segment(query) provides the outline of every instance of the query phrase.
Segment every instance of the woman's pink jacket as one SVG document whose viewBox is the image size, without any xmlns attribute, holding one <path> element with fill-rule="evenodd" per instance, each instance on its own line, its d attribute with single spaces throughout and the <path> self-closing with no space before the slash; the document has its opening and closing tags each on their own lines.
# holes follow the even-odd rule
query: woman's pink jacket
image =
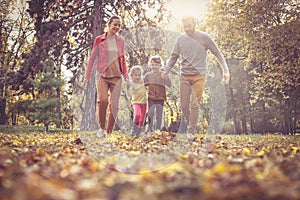
<svg viewBox="0 0 300 200">
<path fill-rule="evenodd" d="M 90 77 L 91 72 L 97 57 L 98 57 L 98 62 L 96 66 L 96 70 L 101 73 L 105 73 L 108 66 L 108 45 L 106 41 L 106 33 L 105 33 L 96 37 L 92 50 L 91 55 L 89 59 L 85 77 L 87 81 Z M 116 35 L 116 40 L 118 51 L 119 56 L 118 57 L 121 69 L 121 71 L 125 79 L 128 79 L 128 71 L 126 66 L 126 62 L 124 56 L 124 45 L 125 47 L 124 40 L 120 36 Z"/>
</svg>

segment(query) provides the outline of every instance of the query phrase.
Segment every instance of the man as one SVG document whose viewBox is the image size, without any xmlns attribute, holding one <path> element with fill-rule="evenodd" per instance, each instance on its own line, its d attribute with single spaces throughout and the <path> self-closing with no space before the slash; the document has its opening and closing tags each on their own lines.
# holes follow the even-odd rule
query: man
<svg viewBox="0 0 300 200">
<path fill-rule="evenodd" d="M 207 69 L 207 51 L 210 50 L 217 59 L 223 70 L 223 77 L 226 84 L 228 84 L 230 79 L 229 71 L 225 59 L 210 35 L 204 32 L 195 30 L 196 22 L 193 17 L 183 17 L 182 22 L 185 33 L 177 38 L 171 55 L 166 64 L 166 73 L 168 73 L 174 65 L 179 57 L 181 55 L 180 74 L 180 99 L 182 112 L 188 124 L 188 136 L 193 136 L 198 130 L 198 125 L 199 109 L 202 96 L 205 85 L 205 76 Z"/>
</svg>

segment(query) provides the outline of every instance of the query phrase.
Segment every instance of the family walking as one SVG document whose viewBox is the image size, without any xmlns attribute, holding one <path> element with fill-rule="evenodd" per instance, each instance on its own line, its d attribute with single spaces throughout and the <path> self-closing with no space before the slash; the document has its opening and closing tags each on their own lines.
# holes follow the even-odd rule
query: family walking
<svg viewBox="0 0 300 200">
<path fill-rule="evenodd" d="M 113 130 L 118 112 L 122 85 L 122 75 L 126 83 L 127 89 L 134 111 L 133 123 L 130 133 L 133 136 L 139 137 L 142 131 L 147 113 L 148 115 L 148 131 L 150 132 L 161 128 L 164 103 L 166 99 L 166 86 L 171 87 L 171 83 L 168 73 L 175 64 L 180 56 L 181 57 L 180 70 L 180 101 L 182 112 L 188 126 L 187 134 L 193 134 L 197 133 L 197 125 L 199 114 L 199 110 L 201 99 L 205 85 L 205 78 L 207 67 L 207 54 L 208 50 L 212 52 L 222 67 L 224 80 L 228 85 L 230 78 L 229 71 L 225 59 L 214 41 L 209 34 L 195 30 L 196 22 L 193 17 L 186 17 L 182 19 L 183 28 L 185 33 L 177 38 L 172 52 L 165 66 L 161 57 L 157 55 L 150 57 L 149 64 L 151 71 L 146 73 L 143 77 L 143 69 L 139 66 L 132 66 L 128 72 L 124 55 L 124 51 L 125 41 L 118 35 L 122 21 L 119 16 L 112 16 L 107 23 L 108 31 L 96 37 L 89 60 L 84 81 L 84 86 L 86 87 L 94 65 L 96 69 L 97 107 L 97 117 L 100 128 L 97 133 L 97 137 L 103 137 L 107 134 L 111 134 Z M 106 122 L 107 111 L 109 110 L 108 121 Z M 157 123 L 153 123 L 155 119 Z"/>
</svg>

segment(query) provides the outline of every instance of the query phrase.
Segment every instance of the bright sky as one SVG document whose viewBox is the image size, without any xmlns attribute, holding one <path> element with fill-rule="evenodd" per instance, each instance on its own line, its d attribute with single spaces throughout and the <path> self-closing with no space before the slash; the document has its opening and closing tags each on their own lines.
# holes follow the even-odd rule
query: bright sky
<svg viewBox="0 0 300 200">
<path fill-rule="evenodd" d="M 210 0 L 172 0 L 171 2 L 167 4 L 166 8 L 171 11 L 175 18 L 179 20 L 184 16 L 193 16 L 198 19 L 199 19 L 205 15 L 207 11 L 207 5 Z"/>
</svg>

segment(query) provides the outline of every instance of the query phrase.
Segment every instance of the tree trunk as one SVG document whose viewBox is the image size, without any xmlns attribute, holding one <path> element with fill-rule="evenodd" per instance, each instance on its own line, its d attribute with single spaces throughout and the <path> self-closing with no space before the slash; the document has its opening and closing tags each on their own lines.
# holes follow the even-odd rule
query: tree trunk
<svg viewBox="0 0 300 200">
<path fill-rule="evenodd" d="M 85 96 L 86 97 L 85 106 L 84 112 L 80 127 L 80 130 L 95 130 L 99 127 L 96 116 L 96 95 L 95 74 L 95 67 L 94 67 L 91 74 L 90 79 L 88 82 L 88 84 Z M 94 12 L 93 33 L 93 37 L 95 38 L 100 34 L 103 32 L 103 13 L 102 0 L 94 0 Z"/>
<path fill-rule="evenodd" d="M 56 122 L 56 128 L 60 128 L 61 126 L 61 121 L 62 117 L 61 110 L 61 102 L 60 95 L 61 91 L 59 87 L 56 89 L 57 94 L 57 98 L 56 96 L 58 102 L 56 108 L 57 115 L 59 120 Z M 61 79 L 60 74 L 60 70 L 59 72 L 59 76 Z"/>
<path fill-rule="evenodd" d="M 241 120 L 242 122 L 242 127 L 243 133 L 247 134 L 248 133 L 247 126 L 247 122 L 245 114 L 244 113 Z"/>
<path fill-rule="evenodd" d="M 47 124 L 45 124 L 45 133 L 48 133 L 49 131 L 49 125 Z"/>
<path fill-rule="evenodd" d="M 7 121 L 6 108 L 6 99 L 1 99 L 0 102 L 1 100 L 0 105 L 0 125 L 5 125 Z"/>
<path fill-rule="evenodd" d="M 250 127 L 251 133 L 254 133 L 254 121 L 252 116 L 250 116 Z M 250 111 L 251 111 L 251 110 L 250 109 Z"/>
<path fill-rule="evenodd" d="M 294 97 L 293 106 L 292 105 L 293 109 L 293 113 L 292 111 L 293 115 L 292 118 L 293 122 L 292 120 L 293 128 L 293 132 L 292 132 L 294 136 L 296 134 L 298 126 L 297 128 L 297 121 L 300 120 L 299 118 L 300 114 L 299 111 L 299 107 L 300 105 L 297 105 L 299 101 L 300 104 L 300 98 Z"/>
<path fill-rule="evenodd" d="M 242 112 L 241 114 L 242 130 L 243 133 L 246 134 L 248 133 L 247 128 L 247 115 L 245 111 L 247 110 L 243 96 L 242 91 L 241 89 L 239 92 L 240 99 L 239 97 L 242 107 L 243 114 Z"/>
<path fill-rule="evenodd" d="M 288 126 L 289 122 L 288 117 L 287 107 L 285 106 L 287 106 L 285 101 L 282 101 L 281 106 L 282 113 L 281 111 L 282 115 L 283 113 L 283 118 L 282 122 L 281 131 L 283 134 L 287 134 L 288 132 Z"/>
<path fill-rule="evenodd" d="M 264 134 L 268 131 L 267 130 L 265 126 L 267 123 L 266 114 L 265 101 L 263 101 L 262 108 L 263 113 L 262 111 L 263 114 L 262 119 L 262 123 L 260 125 L 261 132 Z"/>
<path fill-rule="evenodd" d="M 290 102 L 288 98 L 285 102 L 284 109 L 284 117 L 285 125 L 284 134 L 289 134 L 291 129 L 291 119 L 290 106 Z"/>
<path fill-rule="evenodd" d="M 232 111 L 234 125 L 235 129 L 235 131 L 238 135 L 239 134 L 241 133 L 240 128 L 240 124 L 237 120 L 237 118 L 235 110 Z M 232 102 L 232 105 L 236 105 L 235 102 L 235 100 L 233 90 L 234 89 L 230 88 L 230 94 Z"/>
</svg>

